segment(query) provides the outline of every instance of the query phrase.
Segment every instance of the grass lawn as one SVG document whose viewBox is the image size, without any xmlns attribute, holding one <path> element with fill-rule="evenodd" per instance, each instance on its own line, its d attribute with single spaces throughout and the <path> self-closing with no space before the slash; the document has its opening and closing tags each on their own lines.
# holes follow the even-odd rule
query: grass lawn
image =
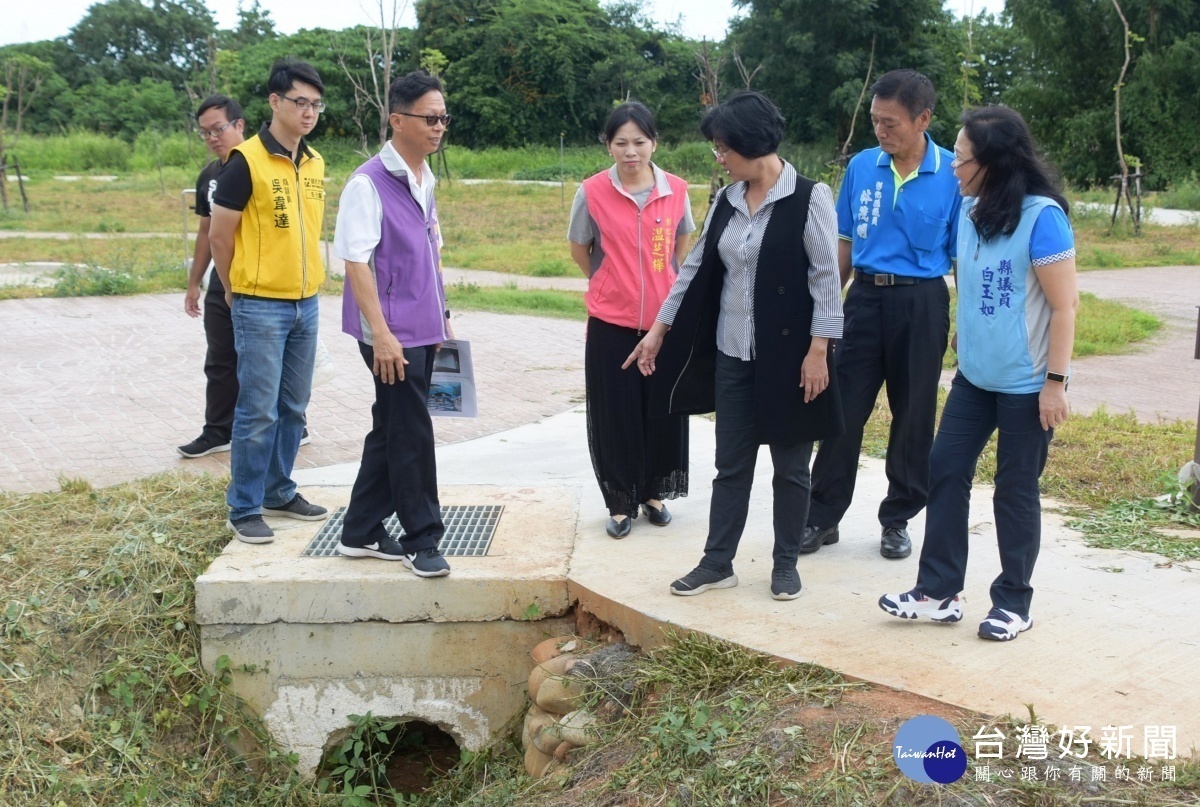
<svg viewBox="0 0 1200 807">
<path fill-rule="evenodd" d="M 569 257 L 565 239 L 570 207 L 578 183 L 568 182 L 564 188 L 497 184 L 470 185 L 454 182 L 439 186 L 438 201 L 446 245 L 444 259 L 447 266 L 535 275 L 569 275 L 577 271 Z M 194 186 L 195 179 L 180 169 L 165 169 L 165 194 L 157 174 L 136 174 L 106 183 L 86 178 L 76 182 L 60 182 L 47 177 L 31 179 L 29 188 L 34 210 L 28 215 L 15 209 L 0 216 L 0 229 L 17 231 L 134 233 L 157 232 L 182 234 L 185 214 L 179 190 Z M 1080 269 L 1172 265 L 1200 265 L 1200 227 L 1145 225 L 1142 236 L 1134 236 L 1127 225 L 1120 225 L 1112 236 L 1108 235 L 1108 216 L 1106 212 L 1078 209 L 1073 215 Z M 32 240 L 18 251 L 11 251 L 11 241 L 0 246 L 2 260 L 89 260 L 86 250 Z M 327 228 L 331 238 L 343 177 L 328 182 Z M 707 208 L 707 188 L 690 191 L 694 217 L 701 223 Z M 186 210 L 187 230 L 195 231 L 195 215 Z"/>
<path fill-rule="evenodd" d="M 214 675 L 200 667 L 193 581 L 229 539 L 222 525 L 224 479 L 167 474 L 99 490 L 65 479 L 62 492 L 17 496 L 0 494 L 0 708 L 6 730 L 0 734 L 0 804 L 80 807 L 130 805 L 217 805 L 221 807 L 326 807 L 394 803 L 387 790 L 371 801 L 345 798 L 343 779 L 326 766 L 315 783 L 298 778 L 257 721 L 240 710 L 228 687 L 232 670 L 223 660 Z M 1055 754 L 1039 767 L 1063 767 L 1060 781 L 1021 782 L 1019 760 L 991 761 L 991 781 L 978 781 L 973 772 L 943 789 L 913 784 L 892 763 L 891 745 L 901 722 L 917 714 L 937 714 L 955 725 L 970 755 L 970 738 L 986 724 L 1013 739 L 1033 717 L 985 717 L 914 696 L 845 680 L 834 671 L 811 665 L 787 665 L 704 636 L 679 635 L 603 679 L 604 690 L 629 693 L 629 708 L 602 729 L 602 742 L 571 754 L 571 766 L 541 781 L 527 778 L 514 738 L 503 739 L 480 754 L 463 754 L 461 764 L 425 792 L 404 798 L 408 807 L 534 807 L 633 804 L 857 805 L 1030 804 L 1193 804 L 1200 795 L 1200 761 L 1174 760 L 1175 781 L 1072 781 Z M 376 732 L 367 730 L 353 760 L 377 759 Z M 1094 744 L 1088 758 L 1069 765 L 1110 767 Z M 1131 770 L 1164 760 L 1125 761 Z M 249 752 L 240 757 L 231 750 L 230 739 Z"/>
</svg>

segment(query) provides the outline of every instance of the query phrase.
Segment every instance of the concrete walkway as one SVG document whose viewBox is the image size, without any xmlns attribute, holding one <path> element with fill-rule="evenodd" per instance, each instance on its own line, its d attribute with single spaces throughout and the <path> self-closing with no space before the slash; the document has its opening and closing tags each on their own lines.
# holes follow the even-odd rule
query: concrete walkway
<svg viewBox="0 0 1200 807">
<path fill-rule="evenodd" d="M 989 608 L 988 585 L 999 572 L 989 488 L 976 488 L 970 512 L 974 544 L 965 592 L 965 619 L 957 625 L 910 623 L 887 615 L 876 606 L 880 594 L 909 590 L 915 579 L 924 515 L 913 520 L 914 555 L 894 562 L 879 557 L 876 510 L 886 484 L 881 460 L 864 459 L 855 502 L 841 525 L 841 542 L 799 560 L 804 590 L 796 601 L 778 602 L 768 596 L 771 567 L 771 461 L 767 450 L 760 451 L 747 525 L 735 565 L 739 586 L 694 597 L 676 597 L 667 592 L 670 581 L 690 570 L 701 556 L 707 530 L 715 439 L 711 420 L 691 418 L 691 495 L 668 503 L 675 520 L 665 529 L 637 520 L 629 538 L 616 542 L 605 535 L 606 512 L 587 457 L 585 414 L 579 406 L 543 422 L 467 443 L 441 446 L 438 451 L 439 477 L 450 498 L 471 486 L 491 486 L 492 495 L 471 487 L 479 501 L 506 500 L 516 491 L 533 500 L 548 500 L 567 488 L 579 498 L 579 518 L 567 583 L 571 598 L 640 646 L 660 644 L 664 629 L 698 630 L 785 659 L 822 664 L 846 675 L 987 713 L 1027 717 L 1029 703 L 1041 719 L 1063 726 L 1090 726 L 1095 739 L 1107 725 L 1133 726 L 1134 753 L 1140 753 L 1144 726 L 1176 726 L 1179 752 L 1186 757 L 1200 741 L 1200 691 L 1193 684 L 1195 666 L 1200 659 L 1200 624 L 1192 617 L 1196 580 L 1189 568 L 1162 563 L 1157 556 L 1087 548 L 1046 502 L 1041 555 L 1035 576 L 1034 628 L 1009 644 L 978 640 L 975 630 Z M 319 497 L 353 481 L 357 466 L 351 465 L 301 471 L 296 480 Z M 487 564 L 462 561 L 460 575 L 468 581 L 485 578 Z M 534 548 L 542 538 L 535 530 L 528 539 Z"/>
</svg>

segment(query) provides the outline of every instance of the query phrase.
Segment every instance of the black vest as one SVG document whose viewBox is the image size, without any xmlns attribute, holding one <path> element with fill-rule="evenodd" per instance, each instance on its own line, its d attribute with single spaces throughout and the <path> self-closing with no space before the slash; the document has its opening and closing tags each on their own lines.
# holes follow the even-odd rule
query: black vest
<svg viewBox="0 0 1200 807">
<path fill-rule="evenodd" d="M 841 434 L 844 428 L 835 367 L 833 342 L 828 355 L 829 387 L 814 400 L 805 404 L 800 379 L 801 366 L 810 346 L 814 303 L 808 289 L 809 258 L 803 240 L 814 181 L 798 175 L 795 193 L 776 201 L 764 236 L 755 275 L 754 308 L 755 373 L 754 378 L 755 417 L 758 440 L 762 444 L 795 445 Z M 715 410 L 715 374 L 717 325 L 726 269 L 719 255 L 718 243 L 735 210 L 722 193 L 705 237 L 702 261 L 681 302 L 673 324 L 656 359 L 652 399 L 653 410 L 678 415 L 707 413 Z"/>
</svg>

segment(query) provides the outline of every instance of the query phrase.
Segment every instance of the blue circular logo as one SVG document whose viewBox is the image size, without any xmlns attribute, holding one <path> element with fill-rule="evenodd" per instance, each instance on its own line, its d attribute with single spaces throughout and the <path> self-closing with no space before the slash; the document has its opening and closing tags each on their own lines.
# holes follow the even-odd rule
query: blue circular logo
<svg viewBox="0 0 1200 807">
<path fill-rule="evenodd" d="M 894 759 L 901 772 L 910 779 L 917 782 L 950 784 L 961 778 L 966 771 L 967 763 L 966 754 L 960 743 L 957 731 L 950 723 L 936 716 L 922 715 L 906 721 L 898 730 L 893 747 Z"/>
</svg>

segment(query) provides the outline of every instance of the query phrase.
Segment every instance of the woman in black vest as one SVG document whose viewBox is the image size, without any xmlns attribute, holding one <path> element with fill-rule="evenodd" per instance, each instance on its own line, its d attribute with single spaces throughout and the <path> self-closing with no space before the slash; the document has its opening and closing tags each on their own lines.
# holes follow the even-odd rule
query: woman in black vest
<svg viewBox="0 0 1200 807">
<path fill-rule="evenodd" d="M 708 538 L 700 565 L 671 584 L 672 593 L 685 596 L 737 585 L 732 562 L 746 522 L 755 464 L 760 445 L 770 445 L 774 467 L 774 545 L 771 593 L 776 600 L 795 599 L 802 588 L 795 565 L 809 505 L 809 462 L 813 441 L 842 432 L 841 406 L 832 371 L 832 340 L 841 337 L 842 317 L 835 214 L 830 187 L 802 177 L 776 154 L 786 123 L 778 108 L 763 94 L 744 89 L 705 115 L 700 127 L 733 183 L 721 191 L 708 215 L 704 236 L 689 254 L 655 324 L 626 361 L 626 367 L 635 361 L 643 374 L 659 373 L 652 391 L 658 408 L 677 415 L 716 411 L 716 478 L 713 484 Z"/>
</svg>

